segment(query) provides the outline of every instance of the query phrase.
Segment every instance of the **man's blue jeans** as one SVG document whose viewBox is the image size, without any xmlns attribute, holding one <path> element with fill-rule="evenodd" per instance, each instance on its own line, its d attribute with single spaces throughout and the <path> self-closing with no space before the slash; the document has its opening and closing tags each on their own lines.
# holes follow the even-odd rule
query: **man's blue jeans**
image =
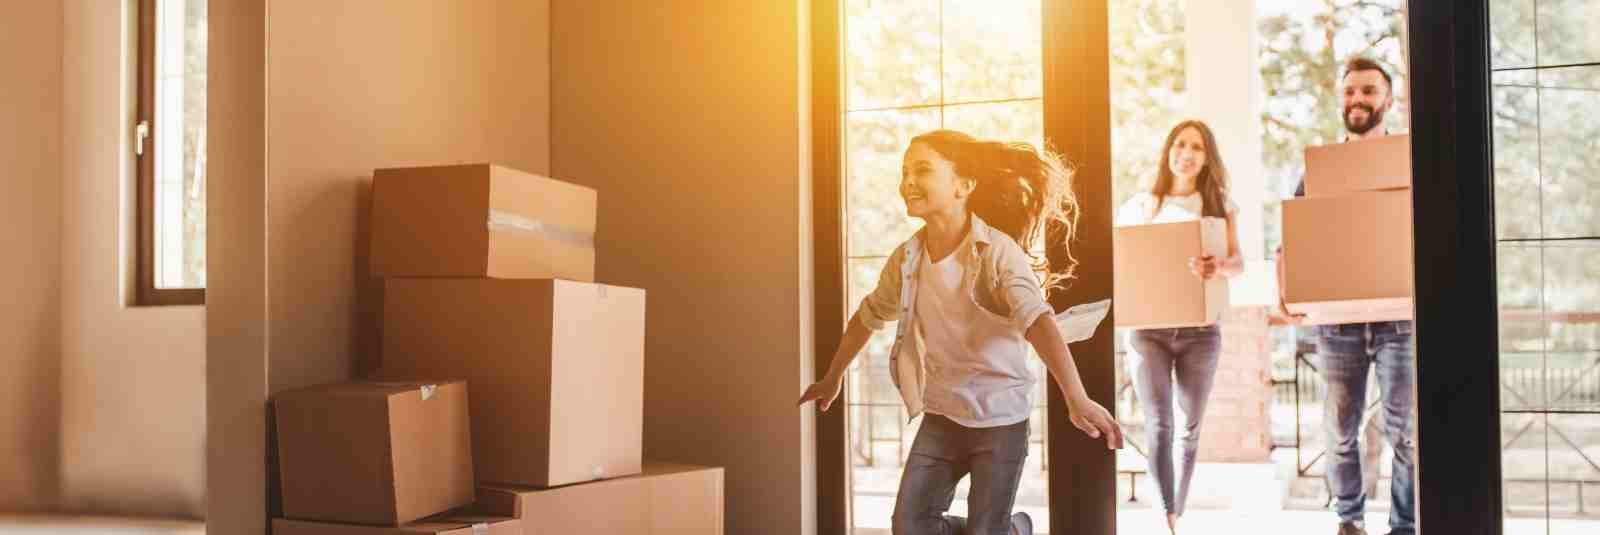
<svg viewBox="0 0 1600 535">
<path fill-rule="evenodd" d="M 1318 326 L 1318 352 L 1328 390 L 1324 425 L 1327 433 L 1327 475 L 1333 495 L 1335 509 L 1342 522 L 1360 522 L 1365 512 L 1365 495 L 1363 487 L 1359 437 L 1362 419 L 1366 404 L 1369 369 L 1374 369 L 1381 402 L 1382 430 L 1393 451 L 1390 527 L 1394 535 L 1408 535 L 1415 532 L 1415 361 L 1411 321 Z"/>
</svg>

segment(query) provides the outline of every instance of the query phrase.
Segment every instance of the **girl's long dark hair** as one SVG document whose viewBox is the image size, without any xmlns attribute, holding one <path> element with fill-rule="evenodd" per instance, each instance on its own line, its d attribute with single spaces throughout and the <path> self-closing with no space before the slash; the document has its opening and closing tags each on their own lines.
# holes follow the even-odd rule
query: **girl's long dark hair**
<svg viewBox="0 0 1600 535">
<path fill-rule="evenodd" d="M 1070 243 L 1077 228 L 1079 209 L 1072 185 L 1073 170 L 1061 156 L 1047 149 L 1037 149 L 1029 143 L 984 141 L 958 131 L 938 130 L 917 136 L 911 143 L 923 143 L 953 163 L 958 176 L 976 181 L 976 186 L 968 201 L 968 208 L 991 226 L 1005 233 L 1022 246 L 1046 288 L 1054 288 L 1072 277 L 1077 262 L 1071 253 Z M 1060 241 L 1066 254 L 1054 262 L 1038 251 L 1047 237 L 1053 242 Z"/>
<path fill-rule="evenodd" d="M 1171 192 L 1175 178 L 1170 166 L 1171 149 L 1181 132 L 1189 128 L 1194 128 L 1199 132 L 1205 146 L 1205 163 L 1196 178 L 1195 190 L 1200 193 L 1202 201 L 1202 216 L 1227 218 L 1225 200 L 1228 187 L 1228 175 L 1220 155 L 1213 132 L 1205 123 L 1197 120 L 1186 120 L 1175 126 L 1169 133 L 1161 151 L 1159 167 L 1156 180 L 1150 192 L 1157 198 L 1152 216 L 1159 212 L 1166 198 Z"/>
</svg>

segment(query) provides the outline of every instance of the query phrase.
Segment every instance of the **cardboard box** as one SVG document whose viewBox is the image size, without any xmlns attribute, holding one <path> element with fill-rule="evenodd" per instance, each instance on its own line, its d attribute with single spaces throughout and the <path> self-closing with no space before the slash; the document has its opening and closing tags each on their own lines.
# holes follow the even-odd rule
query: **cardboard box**
<svg viewBox="0 0 1600 535">
<path fill-rule="evenodd" d="M 489 485 L 480 486 L 478 501 L 474 507 L 488 514 L 511 516 L 523 520 L 523 535 L 550 533 L 583 533 L 605 535 L 718 535 L 724 530 L 724 469 L 651 462 L 640 475 L 601 482 L 547 489 L 538 489 Z"/>
<path fill-rule="evenodd" d="M 582 281 L 594 280 L 594 240 L 597 193 L 592 189 L 490 164 L 382 169 L 373 172 L 371 262 L 374 277 L 446 277 L 557 278 Z"/>
<path fill-rule="evenodd" d="M 1411 187 L 1412 180 L 1410 135 L 1392 135 L 1342 143 L 1307 148 L 1305 152 L 1306 163 L 1305 192 L 1307 197 L 1331 196 L 1368 191 L 1390 190 Z"/>
<path fill-rule="evenodd" d="M 425 534 L 448 535 L 522 535 L 522 521 L 513 518 L 480 516 L 449 515 L 396 527 L 311 522 L 279 518 L 273 520 L 273 535 L 414 535 Z"/>
<path fill-rule="evenodd" d="M 643 290 L 563 280 L 445 279 L 390 279 L 386 281 L 382 359 L 378 377 L 400 380 L 436 376 L 465 377 L 473 386 L 472 407 L 474 459 L 478 481 L 546 487 L 637 474 L 641 468 L 642 452 L 645 295 Z"/>
<path fill-rule="evenodd" d="M 274 402 L 284 516 L 293 519 L 396 526 L 472 503 L 474 486 L 467 384 L 460 381 L 424 384 L 341 383 L 279 393 Z"/>
<path fill-rule="evenodd" d="M 1285 303 L 1292 313 L 1306 314 L 1306 324 L 1326 324 L 1400 320 L 1412 318 L 1413 268 L 1411 189 L 1364 192 L 1330 197 L 1308 197 L 1285 201 L 1283 208 L 1283 257 Z"/>
<path fill-rule="evenodd" d="M 1195 221 L 1119 227 L 1114 229 L 1114 314 L 1116 327 L 1141 328 L 1164 328 L 1202 326 L 1216 323 L 1229 306 L 1228 282 L 1221 276 L 1206 280 L 1200 278 L 1188 268 L 1189 259 L 1210 255 L 1222 260 L 1228 253 L 1227 223 L 1223 218 L 1207 217 Z"/>
</svg>

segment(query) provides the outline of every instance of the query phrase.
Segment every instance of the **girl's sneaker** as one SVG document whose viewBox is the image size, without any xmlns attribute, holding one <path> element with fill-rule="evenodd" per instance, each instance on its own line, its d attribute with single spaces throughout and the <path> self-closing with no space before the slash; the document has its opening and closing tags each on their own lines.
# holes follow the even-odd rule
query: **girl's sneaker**
<svg viewBox="0 0 1600 535">
<path fill-rule="evenodd" d="M 1011 530 L 1011 535 L 1033 535 L 1033 523 L 1030 516 L 1024 512 L 1017 512 L 1010 516 Z"/>
</svg>

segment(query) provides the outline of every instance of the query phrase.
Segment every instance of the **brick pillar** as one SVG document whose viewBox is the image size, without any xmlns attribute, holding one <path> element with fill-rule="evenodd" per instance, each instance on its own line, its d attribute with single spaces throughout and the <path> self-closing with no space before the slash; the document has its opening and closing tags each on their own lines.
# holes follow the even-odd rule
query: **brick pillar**
<svg viewBox="0 0 1600 535">
<path fill-rule="evenodd" d="M 1271 440 L 1269 410 L 1271 399 L 1269 330 L 1266 307 L 1235 307 L 1225 314 L 1222 323 L 1222 348 L 1214 384 L 1201 433 L 1200 458 L 1201 462 L 1224 462 L 1253 463 L 1269 461 Z"/>
</svg>

